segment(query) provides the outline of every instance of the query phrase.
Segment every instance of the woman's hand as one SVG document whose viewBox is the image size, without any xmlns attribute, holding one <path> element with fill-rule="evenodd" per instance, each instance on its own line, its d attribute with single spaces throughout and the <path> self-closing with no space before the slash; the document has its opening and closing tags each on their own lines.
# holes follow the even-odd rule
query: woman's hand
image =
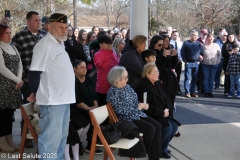
<svg viewBox="0 0 240 160">
<path fill-rule="evenodd" d="M 148 110 L 149 106 L 147 103 L 139 103 L 138 106 L 139 111 L 140 110 L 145 109 L 143 110 Z"/>
<path fill-rule="evenodd" d="M 169 109 L 165 109 L 164 112 L 164 116 L 162 117 L 168 117 L 169 115 Z"/>
<path fill-rule="evenodd" d="M 169 55 L 170 55 L 170 50 L 168 50 L 164 49 L 163 52 L 163 56 L 166 57 Z"/>
<path fill-rule="evenodd" d="M 172 56 L 176 56 L 177 54 L 177 50 L 175 49 L 171 49 L 170 53 L 171 52 L 170 56 L 171 55 Z"/>
<path fill-rule="evenodd" d="M 24 82 L 21 80 L 21 82 L 15 85 L 15 90 L 20 89 L 23 85 Z"/>
</svg>

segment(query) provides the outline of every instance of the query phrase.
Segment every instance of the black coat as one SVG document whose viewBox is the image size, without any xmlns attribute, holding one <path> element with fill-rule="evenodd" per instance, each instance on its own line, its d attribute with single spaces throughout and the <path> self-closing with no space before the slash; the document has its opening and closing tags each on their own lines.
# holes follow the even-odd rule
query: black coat
<svg viewBox="0 0 240 160">
<path fill-rule="evenodd" d="M 69 56 L 72 63 L 76 60 L 82 60 L 86 62 L 86 60 L 85 56 L 83 52 L 83 48 L 81 44 L 80 44 L 75 40 L 73 38 L 73 47 L 70 43 L 69 40 L 68 40 L 64 42 L 66 52 L 67 52 Z"/>
<path fill-rule="evenodd" d="M 128 47 L 126 48 L 126 52 L 123 52 L 123 53 L 120 59 L 119 65 L 125 67 L 128 73 L 129 77 L 128 83 L 134 90 L 136 87 L 139 83 L 142 78 L 141 77 L 142 72 L 144 65 L 143 58 L 142 60 L 141 54 L 140 54 L 134 49 L 132 45 L 132 41 L 130 39 Z"/>
<path fill-rule="evenodd" d="M 167 95 L 172 94 L 176 94 L 180 89 L 179 87 L 177 78 L 175 74 L 171 69 L 175 69 L 178 63 L 178 56 L 170 56 L 164 57 L 163 54 L 163 50 L 155 50 L 156 54 L 156 65 L 160 73 L 159 79 L 160 79 L 163 81 L 164 85 L 164 90 Z"/>
<path fill-rule="evenodd" d="M 151 117 L 157 121 L 161 124 L 163 128 L 169 126 L 168 121 L 167 119 L 169 118 L 176 122 L 179 126 L 181 125 L 178 121 L 170 117 L 167 118 L 162 116 L 164 116 L 164 111 L 166 108 L 170 109 L 169 106 L 170 103 L 169 100 L 168 100 L 163 88 L 163 84 L 160 80 L 156 82 L 155 83 L 155 87 L 147 78 L 143 78 L 141 82 L 136 89 L 136 91 L 138 95 L 138 100 L 141 102 L 143 102 L 143 93 L 146 92 L 147 92 L 147 102 L 149 106 L 148 110 L 144 110 L 144 111 L 147 115 Z"/>
</svg>

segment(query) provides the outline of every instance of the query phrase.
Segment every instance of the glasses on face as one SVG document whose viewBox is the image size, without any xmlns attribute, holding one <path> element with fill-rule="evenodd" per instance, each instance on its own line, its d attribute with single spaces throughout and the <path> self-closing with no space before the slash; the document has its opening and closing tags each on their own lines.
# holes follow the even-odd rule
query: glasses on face
<svg viewBox="0 0 240 160">
<path fill-rule="evenodd" d="M 129 76 L 125 76 L 127 77 L 125 77 L 121 78 L 127 81 L 129 78 Z"/>
<path fill-rule="evenodd" d="M 159 47 L 162 47 L 164 45 L 162 44 L 158 44 Z"/>
<path fill-rule="evenodd" d="M 229 35 L 224 35 L 222 36 L 227 37 Z"/>
</svg>

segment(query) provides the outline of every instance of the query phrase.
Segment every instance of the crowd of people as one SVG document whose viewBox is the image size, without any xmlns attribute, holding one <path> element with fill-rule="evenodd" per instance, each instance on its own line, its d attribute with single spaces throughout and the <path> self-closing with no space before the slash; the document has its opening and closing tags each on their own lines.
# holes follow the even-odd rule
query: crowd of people
<svg viewBox="0 0 240 160">
<path fill-rule="evenodd" d="M 143 35 L 137 35 L 130 40 L 130 31 L 124 28 L 120 30 L 116 27 L 111 30 L 106 31 L 94 25 L 91 32 L 82 29 L 74 28 L 67 23 L 67 14 L 63 11 L 56 11 L 50 17 L 44 16 L 41 20 L 38 12 L 31 11 L 26 14 L 27 27 L 12 37 L 9 25 L 10 18 L 2 18 L 0 26 L 0 136 L 0 151 L 7 153 L 17 152 L 19 148 L 12 140 L 12 118 L 16 109 L 23 104 L 31 102 L 39 105 L 41 117 L 39 123 L 41 132 L 38 137 L 38 144 L 39 154 L 56 153 L 55 159 L 78 160 L 83 151 L 90 152 L 93 132 L 89 111 L 110 102 L 120 122 L 122 120 L 132 121 L 143 135 L 143 140 L 149 160 L 156 160 L 160 158 L 170 159 L 171 155 L 168 146 L 173 137 L 180 137 L 179 127 L 181 123 L 174 118 L 175 102 L 176 95 L 182 95 L 180 87 L 180 79 L 182 71 L 182 65 L 184 62 L 184 89 L 186 98 L 196 97 L 203 92 L 205 97 L 214 97 L 213 89 L 218 90 L 220 86 L 224 84 L 224 96 L 233 97 L 236 90 L 236 97 L 240 98 L 240 54 L 239 50 L 240 44 L 233 33 L 227 33 L 225 29 L 220 29 L 217 38 L 206 29 L 190 31 L 190 39 L 182 42 L 178 31 L 169 26 L 158 34 L 148 38 Z M 29 148 L 33 147 L 32 140 L 27 140 L 25 146 Z M 98 148 L 94 154 L 103 154 L 102 150 Z M 87 140 L 87 146 L 83 147 L 81 143 Z"/>
</svg>

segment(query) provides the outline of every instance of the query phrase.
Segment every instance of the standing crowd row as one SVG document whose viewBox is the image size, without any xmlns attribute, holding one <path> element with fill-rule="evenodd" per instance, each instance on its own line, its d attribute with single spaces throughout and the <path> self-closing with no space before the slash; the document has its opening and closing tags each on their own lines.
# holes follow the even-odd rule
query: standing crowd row
<svg viewBox="0 0 240 160">
<path fill-rule="evenodd" d="M 39 104 L 41 117 L 39 123 L 41 132 L 38 137 L 38 148 L 41 155 L 48 153 L 57 153 L 57 159 L 71 159 L 78 160 L 83 150 L 90 152 L 91 147 L 93 127 L 90 120 L 89 111 L 110 102 L 120 122 L 121 121 L 130 121 L 139 128 L 139 132 L 143 133 L 143 141 L 149 160 L 155 160 L 161 158 L 171 158 L 168 148 L 169 143 L 174 136 L 179 137 L 178 126 L 182 125 L 174 117 L 174 107 L 176 95 L 181 94 L 180 85 L 180 79 L 183 61 L 185 65 L 185 77 L 184 82 L 185 96 L 189 98 L 198 96 L 195 91 L 196 83 L 200 94 L 203 91 L 205 97 L 213 97 L 213 88 L 215 80 L 215 89 L 219 88 L 222 69 L 220 64 L 223 63 L 225 78 L 224 89 L 229 98 L 234 95 L 235 88 L 237 88 L 237 97 L 240 97 L 240 61 L 239 44 L 233 34 L 229 34 L 224 30 L 218 33 L 220 37 L 213 44 L 214 36 L 205 29 L 200 30 L 200 38 L 198 39 L 198 32 L 194 30 L 190 32 L 190 40 L 180 42 L 179 32 L 167 26 L 166 31 L 149 38 L 147 51 L 146 49 L 147 37 L 139 34 L 130 40 L 129 36 L 130 30 L 113 28 L 113 30 L 104 31 L 97 27 L 93 27 L 92 31 L 88 32 L 76 29 L 67 24 L 67 14 L 62 11 L 55 12 L 49 17 L 42 17 L 43 29 L 41 29 L 41 20 L 39 14 L 34 11 L 29 11 L 26 16 L 27 27 L 23 30 L 11 37 L 11 29 L 7 24 L 8 18 L 2 19 L 0 27 L 0 145 L 0 151 L 10 153 L 20 150 L 12 140 L 12 119 L 15 109 L 22 105 L 22 94 L 24 103 L 30 102 Z M 32 141 L 28 140 L 25 147 L 33 147 Z M 81 143 L 87 140 L 87 146 L 83 148 Z M 102 150 L 97 149 L 94 154 L 102 154 Z M 147 93 L 146 102 L 143 95 Z"/>
</svg>

